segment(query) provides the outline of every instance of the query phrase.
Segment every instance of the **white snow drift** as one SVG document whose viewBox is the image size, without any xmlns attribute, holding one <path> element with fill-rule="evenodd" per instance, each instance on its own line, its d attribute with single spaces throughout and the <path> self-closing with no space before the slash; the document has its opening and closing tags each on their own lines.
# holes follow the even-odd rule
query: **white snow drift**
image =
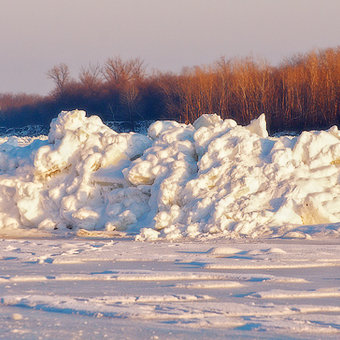
<svg viewBox="0 0 340 340">
<path fill-rule="evenodd" d="M 223 120 L 216 115 L 203 115 L 190 126 L 170 121 L 157 121 L 149 127 L 147 136 L 134 133 L 117 133 L 105 126 L 97 116 L 86 117 L 84 111 L 76 111 L 61 112 L 57 119 L 52 121 L 48 139 L 41 138 L 24 142 L 18 137 L 3 139 L 0 148 L 0 225 L 3 230 L 19 228 L 36 228 L 48 230 L 82 229 L 93 230 L 122 230 L 139 232 L 138 239 L 147 239 L 213 236 L 236 237 L 242 236 L 259 237 L 278 236 L 303 237 L 320 233 L 340 237 L 340 132 L 335 126 L 327 131 L 304 132 L 298 137 L 284 136 L 277 138 L 268 136 L 264 114 L 247 126 L 238 126 L 234 120 Z"/>
</svg>

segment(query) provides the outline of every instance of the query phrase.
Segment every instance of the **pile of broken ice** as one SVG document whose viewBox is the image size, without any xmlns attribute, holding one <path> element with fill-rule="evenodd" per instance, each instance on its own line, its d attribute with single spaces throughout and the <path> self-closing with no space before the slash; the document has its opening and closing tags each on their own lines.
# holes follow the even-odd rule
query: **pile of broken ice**
<svg viewBox="0 0 340 340">
<path fill-rule="evenodd" d="M 157 121 L 149 127 L 147 136 L 135 133 L 117 133 L 103 124 L 98 116 L 86 117 L 85 112 L 76 110 L 69 112 L 62 112 L 52 121 L 48 139 L 40 138 L 23 143 L 22 139 L 14 137 L 2 139 L 0 147 L 0 228 L 9 229 L 32 228 L 62 231 L 66 228 L 96 230 L 123 230 L 140 233 L 136 238 L 153 240 L 160 237 L 173 240 L 185 237 L 196 238 L 206 236 L 241 237 L 280 237 L 293 232 L 297 235 L 306 235 L 306 229 L 298 226 L 333 226 L 327 232 L 340 237 L 340 144 L 340 132 L 335 126 L 327 131 L 304 132 L 298 136 L 268 137 L 264 114 L 247 126 L 241 126 L 231 119 L 223 120 L 218 115 L 203 115 L 190 126 L 172 121 Z"/>
</svg>

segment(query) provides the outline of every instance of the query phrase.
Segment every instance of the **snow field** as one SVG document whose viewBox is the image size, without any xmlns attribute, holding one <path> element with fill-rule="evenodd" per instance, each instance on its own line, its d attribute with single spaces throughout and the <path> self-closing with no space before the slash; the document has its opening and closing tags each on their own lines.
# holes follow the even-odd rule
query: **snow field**
<svg viewBox="0 0 340 340">
<path fill-rule="evenodd" d="M 241 338 L 296 339 L 338 339 L 340 332 L 339 280 L 340 250 L 339 244 L 303 241 L 280 240 L 275 243 L 253 243 L 217 241 L 171 243 L 165 242 L 138 242 L 116 238 L 111 240 L 96 239 L 88 240 L 78 239 L 0 240 L 0 266 L 2 270 L 0 277 L 0 338 L 10 339 L 53 338 L 131 338 L 154 339 L 161 338 L 174 339 Z M 213 269 L 219 265 L 223 269 Z"/>
<path fill-rule="evenodd" d="M 48 139 L 40 138 L 30 141 L 12 137 L 0 144 L 0 225 L 2 234 L 26 229 L 65 234 L 71 229 L 80 231 L 93 231 L 138 233 L 137 240 L 155 240 L 161 237 L 170 240 L 222 237 L 229 238 L 249 237 L 253 238 L 266 237 L 305 238 L 340 237 L 340 133 L 336 126 L 326 131 L 303 132 L 300 136 L 268 137 L 264 114 L 247 126 L 239 126 L 232 120 L 223 120 L 216 115 L 203 115 L 190 126 L 170 121 L 157 121 L 148 128 L 148 135 L 133 133 L 117 133 L 105 126 L 97 116 L 86 117 L 85 112 L 76 110 L 69 112 L 62 112 L 52 121 Z"/>
</svg>

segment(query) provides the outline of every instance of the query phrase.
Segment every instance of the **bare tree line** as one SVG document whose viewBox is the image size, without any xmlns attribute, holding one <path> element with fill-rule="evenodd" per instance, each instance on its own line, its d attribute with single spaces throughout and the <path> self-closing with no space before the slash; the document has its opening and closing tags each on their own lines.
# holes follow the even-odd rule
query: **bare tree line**
<svg viewBox="0 0 340 340">
<path fill-rule="evenodd" d="M 232 118 L 243 125 L 265 112 L 270 131 L 323 128 L 340 123 L 340 47 L 295 56 L 285 60 L 278 66 L 273 66 L 263 61 L 259 61 L 249 58 L 228 60 L 222 57 L 211 65 L 199 66 L 184 69 L 180 74 L 158 72 L 148 76 L 144 62 L 138 58 L 123 61 L 120 57 L 109 58 L 103 66 L 91 64 L 81 69 L 77 79 L 73 79 L 67 64 L 56 65 L 48 71 L 47 76 L 54 82 L 55 88 L 49 96 L 44 97 L 24 95 L 0 94 L 0 120 L 14 123 L 17 116 L 33 119 L 40 119 L 46 123 L 62 109 L 82 108 L 92 114 L 98 114 L 105 120 L 129 120 L 133 129 L 133 121 L 148 119 L 173 119 L 183 122 L 192 122 L 204 113 L 217 113 L 223 118 Z"/>
</svg>

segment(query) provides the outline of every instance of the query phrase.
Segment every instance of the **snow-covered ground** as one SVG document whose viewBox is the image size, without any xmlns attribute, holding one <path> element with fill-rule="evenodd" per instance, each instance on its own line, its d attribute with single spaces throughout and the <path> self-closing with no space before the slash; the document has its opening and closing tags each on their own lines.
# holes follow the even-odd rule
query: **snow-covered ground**
<svg viewBox="0 0 340 340">
<path fill-rule="evenodd" d="M 6 339 L 59 338 L 143 338 L 160 339 L 246 337 L 269 338 L 340 338 L 340 132 L 336 126 L 326 131 L 303 132 L 300 136 L 268 137 L 264 115 L 247 126 L 240 126 L 231 120 L 221 120 L 217 115 L 204 115 L 190 126 L 170 121 L 155 122 L 148 129 L 148 134 L 117 133 L 102 123 L 98 116 L 86 117 L 85 112 L 76 110 L 62 113 L 51 124 L 48 137 L 2 137 L 0 143 L 0 336 Z"/>
<path fill-rule="evenodd" d="M 110 239 L 4 239 L 0 241 L 0 338 L 7 339 L 103 339 L 207 339 L 211 338 L 316 339 L 335 339 L 340 337 L 340 242 L 327 242 L 282 240 L 250 242 L 217 240 L 201 242 L 137 242 L 127 238 L 114 237 Z"/>
</svg>

